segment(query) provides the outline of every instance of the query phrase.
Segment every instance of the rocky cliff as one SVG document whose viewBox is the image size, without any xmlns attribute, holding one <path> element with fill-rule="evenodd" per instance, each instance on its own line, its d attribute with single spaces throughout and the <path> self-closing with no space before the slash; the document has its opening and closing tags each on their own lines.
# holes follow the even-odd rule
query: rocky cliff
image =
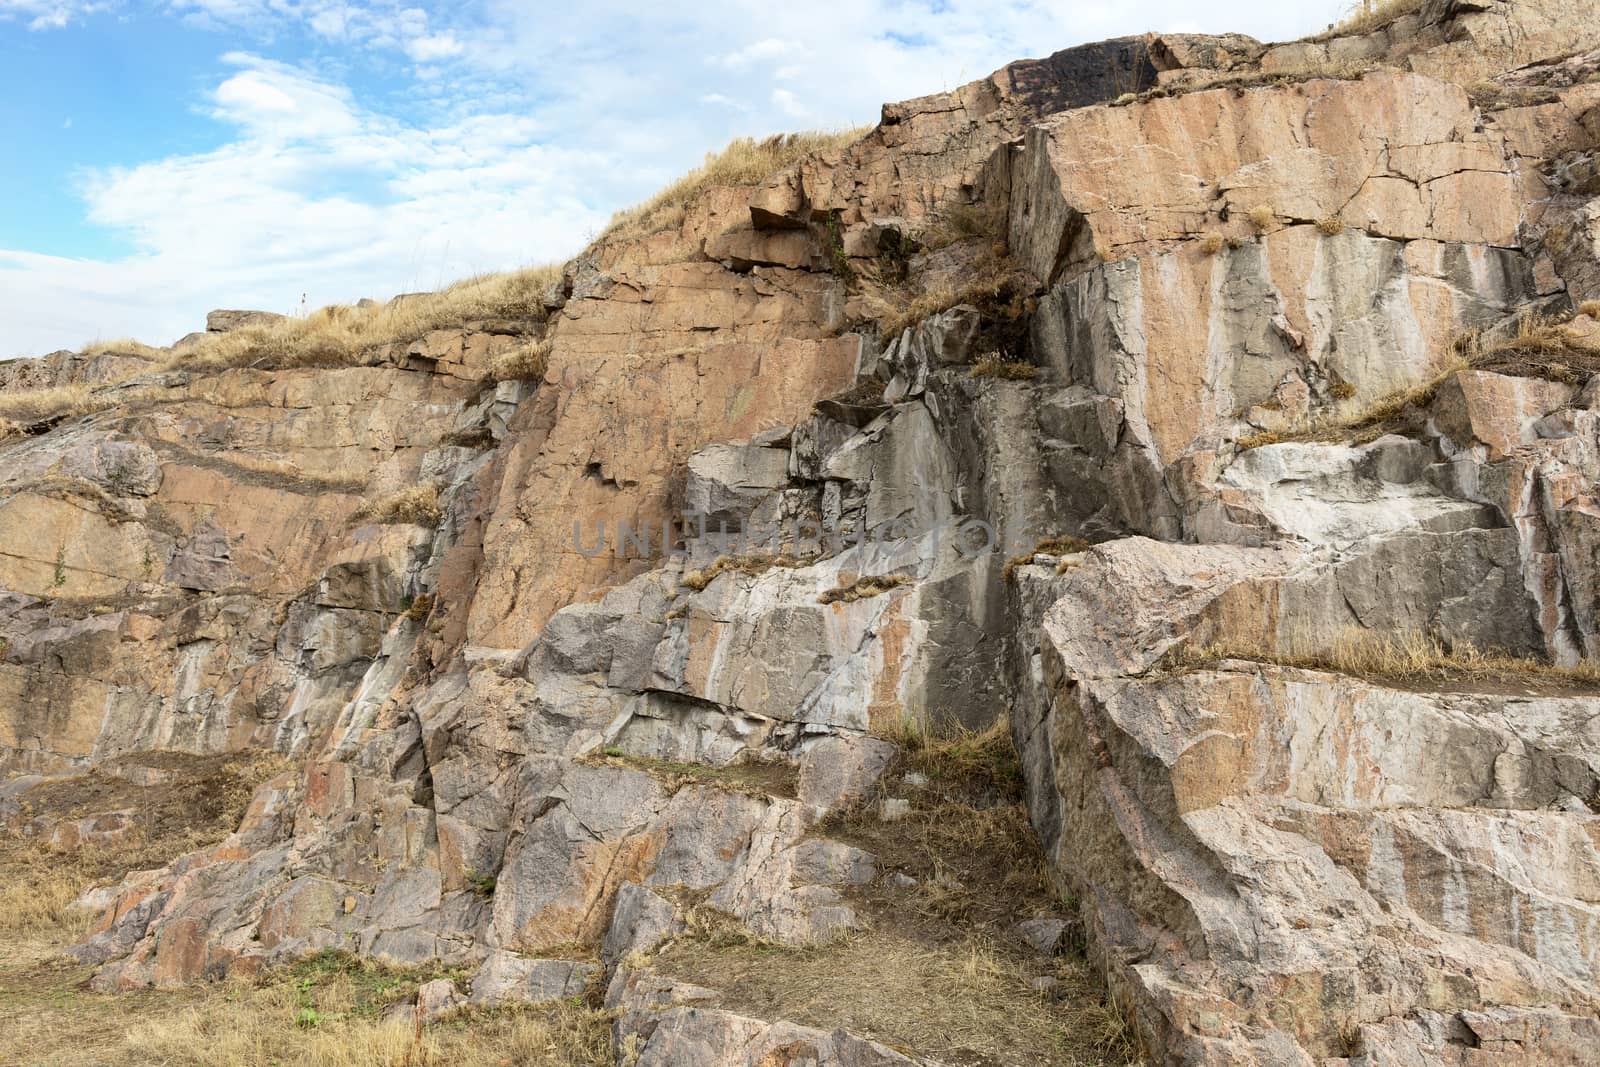
<svg viewBox="0 0 1600 1067">
<path fill-rule="evenodd" d="M 620 1058 L 641 1064 L 1038 1062 L 1018 1049 L 922 1047 L 758 1003 L 653 951 L 711 915 L 766 945 L 826 945 L 882 929 L 896 912 L 893 817 L 941 810 L 906 748 L 1007 723 L 1029 818 L 1056 892 L 987 901 L 1058 949 L 1070 929 L 1151 1062 L 1206 1064 L 1594 1063 L 1600 1053 L 1600 238 L 1600 13 L 1592 2 L 1431 0 L 1371 29 L 1285 45 L 1178 34 L 1114 40 L 1016 64 L 952 93 L 896 104 L 859 140 L 808 154 L 756 185 L 712 186 L 618 228 L 521 297 L 419 322 L 413 336 L 331 350 L 281 324 L 221 324 L 243 343 L 198 336 L 167 352 L 128 346 L 0 368 L 0 772 L 18 833 L 58 829 L 26 815 L 34 790 L 146 764 L 153 754 L 282 753 L 292 765 L 260 788 L 235 834 L 93 896 L 105 915 L 77 951 L 103 991 L 185 983 L 339 949 L 402 963 L 442 960 L 473 975 L 445 1003 L 603 994 Z"/>
</svg>

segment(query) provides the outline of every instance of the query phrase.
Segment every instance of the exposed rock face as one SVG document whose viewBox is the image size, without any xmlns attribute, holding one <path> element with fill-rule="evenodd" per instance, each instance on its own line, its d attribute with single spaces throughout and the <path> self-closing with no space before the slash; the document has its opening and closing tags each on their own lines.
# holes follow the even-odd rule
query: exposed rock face
<svg viewBox="0 0 1600 1067">
<path fill-rule="evenodd" d="M 885 107 L 882 124 L 853 146 L 809 157 L 756 188 L 708 189 L 666 230 L 602 241 L 574 262 L 526 321 L 473 323 L 371 351 L 340 369 L 149 371 L 107 389 L 105 410 L 31 429 L 0 446 L 0 771 L 54 776 L 136 751 L 275 748 L 294 758 L 225 844 L 127 879 L 81 952 L 103 989 L 177 983 L 330 949 L 469 967 L 471 987 L 432 986 L 415 1011 L 606 991 L 620 1040 L 642 1064 L 928 1063 L 855 1033 L 742 1014 L 652 968 L 648 955 L 707 907 L 778 943 L 820 942 L 863 926 L 855 891 L 885 878 L 879 857 L 828 835 L 829 816 L 878 796 L 905 725 L 985 727 L 1009 707 L 1034 827 L 1080 908 L 1090 954 L 1133 1015 L 1152 1061 L 1190 1064 L 1585 1063 L 1600 1059 L 1600 699 L 1565 675 L 1425 675 L 1406 684 L 1329 669 L 1339 640 L 1413 635 L 1575 669 L 1600 658 L 1600 392 L 1592 316 L 1570 316 L 1600 285 L 1595 52 L 1593 5 L 1431 2 L 1377 32 L 1288 45 L 1174 35 L 1109 42 L 1022 63 L 952 93 Z M 1572 357 L 1519 349 L 1462 367 L 1461 334 L 1513 337 L 1524 308 L 1570 318 Z M 980 275 L 1006 249 L 1004 282 L 970 288 L 893 335 L 862 274 L 903 275 L 902 304 Z M 0 379 L 8 390 L 116 379 L 128 368 L 64 354 Z M 438 486 L 439 521 L 367 522 L 360 506 L 424 481 Z M 490 361 L 533 336 L 550 348 L 541 382 L 489 382 Z M 1040 953 L 1068 950 L 1067 920 L 1017 915 Z M 1382 60 L 1361 77 L 1272 76 L 1312 61 Z M 89 841 L 123 825 L 110 812 L 50 830 Z M 1368 427 L 1333 418 L 1424 385 Z M 728 541 L 785 527 L 766 553 Z M 36 782 L 21 776 L 0 790 L 9 805 Z"/>
<path fill-rule="evenodd" d="M 283 315 L 265 311 L 220 309 L 209 312 L 206 317 L 206 331 L 210 333 L 226 333 L 246 326 L 259 325 L 269 325 L 286 319 Z"/>
</svg>

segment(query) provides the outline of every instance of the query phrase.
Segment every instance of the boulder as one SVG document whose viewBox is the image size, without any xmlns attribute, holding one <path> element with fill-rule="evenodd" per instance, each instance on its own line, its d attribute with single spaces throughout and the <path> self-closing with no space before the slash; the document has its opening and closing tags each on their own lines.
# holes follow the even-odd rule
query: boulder
<svg viewBox="0 0 1600 1067">
<path fill-rule="evenodd" d="M 255 310 L 232 310 L 225 309 L 209 311 L 206 317 L 206 332 L 211 333 L 225 333 L 249 326 L 264 326 L 287 320 L 285 315 L 270 312 Z"/>
</svg>

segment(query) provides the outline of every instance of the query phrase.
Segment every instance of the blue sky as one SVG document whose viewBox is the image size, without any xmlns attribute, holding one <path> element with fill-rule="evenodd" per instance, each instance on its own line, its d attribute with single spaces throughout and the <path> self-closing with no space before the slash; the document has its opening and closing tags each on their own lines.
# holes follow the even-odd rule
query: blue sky
<svg viewBox="0 0 1600 1067">
<path fill-rule="evenodd" d="M 618 209 L 639 200 L 737 135 L 871 123 L 881 103 L 955 87 L 1015 59 L 1139 30 L 1239 31 L 1270 41 L 1325 27 L 1343 4 L 1245 1 L 1200 10 L 1181 0 L 1071 3 L 1058 0 L 826 0 L 783 6 L 746 0 L 643 4 L 470 0 L 450 6 L 392 0 L 0 0 L 0 356 L 5 359 L 127 335 L 162 345 L 199 326 L 209 307 L 244 306 L 284 311 L 437 286 L 464 275 L 569 257 Z"/>
</svg>

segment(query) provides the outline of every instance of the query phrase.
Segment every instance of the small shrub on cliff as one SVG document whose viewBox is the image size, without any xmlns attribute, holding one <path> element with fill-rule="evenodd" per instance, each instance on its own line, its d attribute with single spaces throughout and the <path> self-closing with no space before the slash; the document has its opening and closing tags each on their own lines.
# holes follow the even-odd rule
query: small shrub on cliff
<svg viewBox="0 0 1600 1067">
<path fill-rule="evenodd" d="M 436 526 L 442 517 L 438 504 L 438 488 L 431 484 L 424 484 L 398 491 L 368 502 L 356 511 L 352 517 L 353 521 L 374 524 L 413 524 L 423 526 Z"/>
<path fill-rule="evenodd" d="M 1250 209 L 1248 213 L 1248 219 L 1257 231 L 1264 232 L 1272 227 L 1276 219 L 1275 213 L 1271 207 L 1263 204 Z"/>
<path fill-rule="evenodd" d="M 1316 227 L 1324 236 L 1335 236 L 1343 232 L 1345 225 L 1341 217 L 1335 216 L 1330 216 L 1319 219 L 1316 223 Z"/>
<path fill-rule="evenodd" d="M 1218 254 L 1224 246 L 1224 240 L 1221 234 L 1213 231 L 1206 234 L 1199 243 L 1199 250 L 1205 255 L 1210 256 Z"/>
</svg>

